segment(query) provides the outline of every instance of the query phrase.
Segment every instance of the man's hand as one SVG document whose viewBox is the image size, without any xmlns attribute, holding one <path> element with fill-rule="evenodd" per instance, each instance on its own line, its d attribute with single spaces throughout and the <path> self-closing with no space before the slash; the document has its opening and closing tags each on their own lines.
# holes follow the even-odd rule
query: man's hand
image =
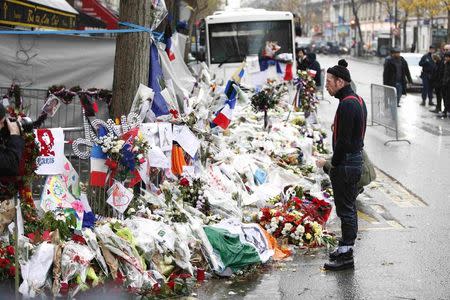
<svg viewBox="0 0 450 300">
<path fill-rule="evenodd" d="M 326 160 L 323 158 L 318 158 L 316 161 L 316 166 L 319 168 L 323 168 L 324 164 L 325 166 Z"/>
<path fill-rule="evenodd" d="M 20 130 L 18 125 L 17 122 L 12 122 L 8 119 L 10 118 L 6 118 L 6 121 L 8 129 L 11 135 L 20 135 Z"/>
</svg>

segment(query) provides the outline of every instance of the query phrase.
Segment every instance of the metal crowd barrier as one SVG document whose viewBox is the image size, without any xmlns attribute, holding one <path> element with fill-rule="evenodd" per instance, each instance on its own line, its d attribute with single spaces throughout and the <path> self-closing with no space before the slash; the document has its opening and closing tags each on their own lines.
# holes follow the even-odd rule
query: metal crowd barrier
<svg viewBox="0 0 450 300">
<path fill-rule="evenodd" d="M 374 84 L 371 84 L 371 99 L 372 125 L 376 124 L 384 127 L 395 132 L 395 139 L 389 140 L 384 143 L 386 145 L 391 142 L 404 141 L 410 144 L 412 143 L 406 139 L 399 139 L 399 128 L 398 123 L 397 104 L 397 100 L 396 89 L 390 86 Z"/>
</svg>

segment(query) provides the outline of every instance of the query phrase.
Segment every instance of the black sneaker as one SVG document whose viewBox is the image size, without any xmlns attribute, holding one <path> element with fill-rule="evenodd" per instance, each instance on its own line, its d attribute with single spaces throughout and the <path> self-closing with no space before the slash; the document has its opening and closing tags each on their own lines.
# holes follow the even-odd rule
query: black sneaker
<svg viewBox="0 0 450 300">
<path fill-rule="evenodd" d="M 336 256 L 335 260 L 328 262 L 324 264 L 324 270 L 335 271 L 350 269 L 353 269 L 354 267 L 353 250 L 350 249 L 349 251 L 345 253 L 341 253 Z"/>
<path fill-rule="evenodd" d="M 431 106 L 435 106 L 436 104 L 432 102 L 428 102 L 428 105 Z"/>
<path fill-rule="evenodd" d="M 423 106 L 427 105 L 426 104 L 424 101 L 419 105 Z"/>
<path fill-rule="evenodd" d="M 329 253 L 329 260 L 332 261 L 336 260 L 338 256 L 343 254 L 338 251 L 339 247 L 338 246 L 335 250 Z M 353 255 L 353 249 L 350 249 L 347 253 L 351 251 L 351 255 Z"/>
<path fill-rule="evenodd" d="M 430 112 L 435 113 L 440 113 L 440 110 L 436 109 L 431 109 L 433 110 L 429 110 Z"/>
<path fill-rule="evenodd" d="M 332 261 L 336 260 L 336 259 L 339 255 L 340 253 L 338 252 L 338 248 L 335 249 L 335 250 L 329 253 L 329 260 Z"/>
</svg>

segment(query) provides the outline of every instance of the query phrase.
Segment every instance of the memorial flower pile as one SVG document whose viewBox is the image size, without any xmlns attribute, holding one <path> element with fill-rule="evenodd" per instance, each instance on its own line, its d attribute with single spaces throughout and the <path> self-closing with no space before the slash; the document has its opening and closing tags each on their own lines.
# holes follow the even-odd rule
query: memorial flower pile
<svg viewBox="0 0 450 300">
<path fill-rule="evenodd" d="M 132 177 L 136 174 L 136 169 L 142 164 L 146 162 L 146 158 L 150 147 L 146 139 L 140 133 L 138 128 L 134 128 L 120 136 L 116 135 L 112 132 L 98 138 L 97 142 L 101 149 L 107 156 L 106 164 L 112 172 L 111 177 L 122 182 Z"/>
<path fill-rule="evenodd" d="M 308 247 L 314 247 L 325 246 L 329 247 L 335 244 L 334 238 L 326 232 L 324 232 L 322 225 L 327 221 L 331 212 L 331 205 L 327 202 L 316 198 L 306 197 L 302 199 L 297 197 L 293 197 L 284 204 L 278 203 L 274 208 L 266 207 L 262 208 L 255 216 L 255 220 L 276 238 L 285 239 L 291 244 Z"/>
</svg>

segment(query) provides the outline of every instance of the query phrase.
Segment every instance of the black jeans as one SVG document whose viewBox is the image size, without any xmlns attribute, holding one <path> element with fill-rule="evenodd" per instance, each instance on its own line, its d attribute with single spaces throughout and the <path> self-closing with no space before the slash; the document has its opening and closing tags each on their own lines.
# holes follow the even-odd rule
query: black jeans
<svg viewBox="0 0 450 300">
<path fill-rule="evenodd" d="M 436 105 L 436 109 L 437 111 L 441 111 L 442 105 L 443 96 L 442 93 L 442 88 L 440 87 L 435 87 L 435 92 L 437 101 Z M 445 103 L 444 104 L 445 106 Z"/>
<path fill-rule="evenodd" d="M 356 153 L 348 153 L 342 163 L 330 170 L 330 177 L 333 189 L 337 216 L 341 219 L 341 224 L 342 238 L 339 244 L 341 246 L 349 246 L 354 245 L 357 236 L 358 226 L 356 203 L 356 198 L 358 193 L 357 184 L 361 178 L 362 168 L 362 152 Z"/>
<path fill-rule="evenodd" d="M 431 103 L 433 98 L 433 89 L 431 85 L 431 80 L 429 75 L 423 74 L 422 75 L 422 80 L 423 84 L 422 91 L 422 98 L 423 102 L 425 102 L 428 95 L 428 99 L 429 103 Z"/>
<path fill-rule="evenodd" d="M 444 112 L 446 113 L 450 113 L 450 87 L 446 86 L 443 86 L 442 89 L 442 93 L 444 105 Z"/>
</svg>

